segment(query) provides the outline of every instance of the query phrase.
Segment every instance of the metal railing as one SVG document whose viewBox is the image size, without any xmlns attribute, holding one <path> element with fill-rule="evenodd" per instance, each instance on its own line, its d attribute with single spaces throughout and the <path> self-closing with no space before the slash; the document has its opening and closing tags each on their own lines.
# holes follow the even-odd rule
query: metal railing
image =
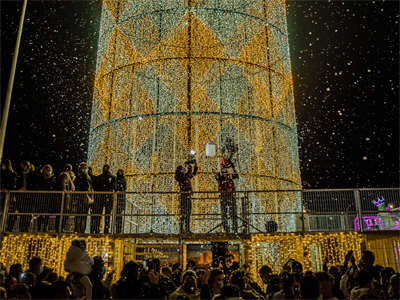
<svg viewBox="0 0 400 300">
<path fill-rule="evenodd" d="M 0 232 L 24 232 L 126 234 L 147 234 L 156 233 L 173 235 L 217 233 L 234 233 L 245 234 L 271 232 L 292 232 L 363 231 L 400 230 L 400 188 L 382 189 L 301 190 L 289 191 L 241 191 L 233 193 L 207 192 L 180 193 L 170 192 L 69 192 L 9 191 L 1 194 Z M 387 211 L 385 205 L 389 207 Z"/>
</svg>

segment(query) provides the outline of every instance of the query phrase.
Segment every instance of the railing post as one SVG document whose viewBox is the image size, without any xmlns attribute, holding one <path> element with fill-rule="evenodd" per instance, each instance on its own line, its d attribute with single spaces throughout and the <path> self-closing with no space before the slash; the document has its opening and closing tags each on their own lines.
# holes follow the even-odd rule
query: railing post
<svg viewBox="0 0 400 300">
<path fill-rule="evenodd" d="M 62 233 L 62 223 L 64 208 L 65 196 L 65 192 L 63 192 L 62 195 L 61 204 L 60 217 L 59 224 L 59 228 L 58 233 Z"/>
<path fill-rule="evenodd" d="M 303 190 L 300 191 L 301 195 L 301 215 L 302 229 L 302 233 L 306 232 L 305 231 L 305 224 L 304 209 L 303 193 Z"/>
<path fill-rule="evenodd" d="M 5 200 L 3 214 L 2 221 L 0 225 L 0 247 L 2 247 L 3 237 L 3 236 L 5 229 L 8 210 L 9 200 L 10 196 L 10 192 L 11 191 L 7 190 Z"/>
<path fill-rule="evenodd" d="M 108 232 L 115 235 L 116 227 L 116 218 L 117 200 L 117 192 L 114 191 L 113 194 L 113 202 L 112 215 L 111 228 L 112 230 Z"/>
<path fill-rule="evenodd" d="M 354 192 L 355 207 L 356 207 L 358 219 L 358 224 L 361 232 L 363 232 L 362 212 L 361 206 L 360 199 L 359 189 L 355 189 Z"/>
</svg>

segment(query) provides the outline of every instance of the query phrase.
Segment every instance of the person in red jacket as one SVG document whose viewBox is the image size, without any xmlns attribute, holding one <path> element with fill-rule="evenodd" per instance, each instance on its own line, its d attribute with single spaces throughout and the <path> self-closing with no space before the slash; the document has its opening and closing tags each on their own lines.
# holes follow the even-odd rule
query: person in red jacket
<svg viewBox="0 0 400 300">
<path fill-rule="evenodd" d="M 217 175 L 218 184 L 218 188 L 219 192 L 221 192 L 220 196 L 221 206 L 221 215 L 223 227 L 226 233 L 230 232 L 230 229 L 228 221 L 228 213 L 231 218 L 233 226 L 233 231 L 237 233 L 238 227 L 236 213 L 235 188 L 234 180 L 234 176 L 237 172 L 235 166 L 232 161 L 232 155 L 226 154 L 219 160 L 220 168 L 219 172 Z"/>
<path fill-rule="evenodd" d="M 198 169 L 197 162 L 194 165 L 194 171 L 191 165 L 188 165 L 187 171 L 182 165 L 178 166 L 175 172 L 175 178 L 179 185 L 181 193 L 181 214 L 183 215 L 181 218 L 181 233 L 187 233 L 191 232 L 190 229 L 191 200 L 192 187 L 191 183 L 191 179 L 197 174 Z"/>
</svg>

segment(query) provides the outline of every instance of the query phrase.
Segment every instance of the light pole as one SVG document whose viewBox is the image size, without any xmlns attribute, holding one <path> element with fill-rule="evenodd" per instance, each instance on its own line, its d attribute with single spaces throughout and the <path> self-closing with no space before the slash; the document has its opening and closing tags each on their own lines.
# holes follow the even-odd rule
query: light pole
<svg viewBox="0 0 400 300">
<path fill-rule="evenodd" d="M 0 134 L 0 160 L 2 162 L 6 128 L 8 117 L 11 98 L 14 80 L 17 61 L 18 57 L 20 42 L 21 39 L 24 20 L 27 3 L 27 0 L 24 0 L 21 15 L 15 48 L 13 58 L 11 69 L 4 106 L 3 115 L 1 123 Z"/>
</svg>

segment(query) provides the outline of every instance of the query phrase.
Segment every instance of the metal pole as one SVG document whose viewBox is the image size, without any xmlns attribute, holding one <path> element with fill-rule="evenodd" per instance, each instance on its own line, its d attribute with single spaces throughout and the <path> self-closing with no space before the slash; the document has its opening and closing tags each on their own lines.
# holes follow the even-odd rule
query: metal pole
<svg viewBox="0 0 400 300">
<path fill-rule="evenodd" d="M 116 219 L 117 201 L 117 197 L 118 197 L 116 192 L 114 190 L 113 197 L 113 204 L 112 211 L 111 226 L 111 230 L 109 230 L 109 233 L 113 235 L 115 234 L 117 230 L 116 225 Z M 121 229 L 121 234 L 122 232 L 122 227 Z"/>
<path fill-rule="evenodd" d="M 10 104 L 12 92 L 14 80 L 16 67 L 18 56 L 22 31 L 24 20 L 27 3 L 27 0 L 24 0 L 17 36 L 13 58 L 11 70 L 7 90 L 2 119 L 0 131 L 0 160 L 2 162 L 6 128 L 8 119 L 8 117 Z"/>
<path fill-rule="evenodd" d="M 5 198 L 5 202 L 3 214 L 3 217 L 1 221 L 0 230 L 0 247 L 2 247 L 3 237 L 5 230 L 7 220 L 7 216 L 9 208 L 10 191 L 7 191 L 6 194 Z M 10 231 L 10 229 L 7 230 Z"/>
<path fill-rule="evenodd" d="M 60 216 L 59 220 L 59 224 L 58 233 L 61 234 L 62 232 L 62 223 L 64 208 L 65 196 L 65 192 L 62 193 L 61 205 Z"/>
<path fill-rule="evenodd" d="M 362 211 L 360 199 L 359 189 L 355 189 L 354 192 L 354 196 L 355 204 L 358 216 L 358 221 L 359 227 L 361 232 L 363 232 Z"/>
</svg>

